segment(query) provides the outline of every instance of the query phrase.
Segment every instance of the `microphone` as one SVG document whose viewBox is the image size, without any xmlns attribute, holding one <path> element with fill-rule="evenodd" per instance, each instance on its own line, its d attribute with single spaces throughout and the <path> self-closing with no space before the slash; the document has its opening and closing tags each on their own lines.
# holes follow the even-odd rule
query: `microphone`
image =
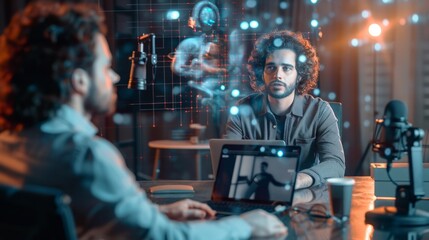
<svg viewBox="0 0 429 240">
<path fill-rule="evenodd" d="M 376 121 L 382 124 L 383 133 L 380 142 L 380 137 L 374 141 L 373 149 L 380 154 L 381 157 L 386 159 L 389 161 L 397 160 L 401 159 L 403 155 L 407 150 L 407 145 L 406 132 L 411 125 L 407 122 L 407 117 L 408 113 L 406 105 L 402 101 L 396 100 L 392 100 L 386 105 L 383 120 Z"/>
<path fill-rule="evenodd" d="M 132 55 L 128 58 L 131 62 L 130 75 L 129 74 L 128 89 L 147 90 L 147 55 L 144 51 L 144 42 L 149 40 L 152 42 L 152 46 L 151 63 L 155 66 L 157 62 L 157 56 L 155 52 L 155 36 L 152 32 L 151 34 L 144 34 L 138 38 L 138 50 L 132 52 Z"/>
</svg>

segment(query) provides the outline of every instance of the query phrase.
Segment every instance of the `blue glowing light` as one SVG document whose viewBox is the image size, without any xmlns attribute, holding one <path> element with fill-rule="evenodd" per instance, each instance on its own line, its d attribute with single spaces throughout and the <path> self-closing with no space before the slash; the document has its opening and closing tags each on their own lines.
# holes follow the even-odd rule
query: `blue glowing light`
<svg viewBox="0 0 429 240">
<path fill-rule="evenodd" d="M 353 38 L 350 42 L 351 46 L 356 47 L 360 46 L 359 45 L 359 40 L 355 38 Z"/>
<path fill-rule="evenodd" d="M 247 0 L 246 3 L 246 7 L 251 8 L 252 8 L 256 7 L 257 3 L 257 1 L 255 0 Z"/>
<path fill-rule="evenodd" d="M 319 88 L 315 88 L 313 91 L 313 95 L 315 96 L 319 96 L 320 94 L 320 89 Z"/>
<path fill-rule="evenodd" d="M 256 29 L 259 25 L 258 21 L 254 20 L 253 19 L 250 23 L 250 27 L 255 29 L 255 27 Z"/>
<path fill-rule="evenodd" d="M 319 24 L 318 20 L 314 19 L 310 21 L 312 22 L 310 23 L 312 27 L 317 27 Z"/>
<path fill-rule="evenodd" d="M 380 43 L 376 43 L 375 45 L 374 43 L 374 50 L 377 51 L 381 51 L 382 47 Z"/>
<path fill-rule="evenodd" d="M 298 57 L 298 61 L 304 63 L 305 63 L 307 59 L 305 55 L 301 55 Z"/>
<path fill-rule="evenodd" d="M 315 4 L 319 1 L 317 0 L 311 0 L 312 5 L 313 4 Z"/>
<path fill-rule="evenodd" d="M 177 20 L 180 16 L 180 15 L 179 11 L 175 10 L 169 10 L 166 15 L 167 20 Z"/>
<path fill-rule="evenodd" d="M 284 154 L 285 153 L 281 150 L 279 150 L 278 152 L 277 150 L 277 155 L 278 157 L 282 157 Z"/>
<path fill-rule="evenodd" d="M 265 152 L 265 150 L 266 150 L 264 146 L 261 146 L 260 148 L 260 152 Z"/>
<path fill-rule="evenodd" d="M 233 115 L 237 115 L 239 112 L 239 108 L 236 106 L 232 106 L 230 109 L 230 114 Z"/>
<path fill-rule="evenodd" d="M 231 91 L 231 96 L 236 97 L 238 97 L 240 95 L 240 91 L 237 89 L 235 89 Z"/>
<path fill-rule="evenodd" d="M 288 8 L 289 6 L 288 2 L 283 1 L 279 3 L 281 4 L 279 5 L 280 9 L 283 9 L 284 10 Z"/>
<path fill-rule="evenodd" d="M 336 98 L 336 94 L 334 92 L 330 92 L 328 95 L 328 99 L 331 100 L 335 100 Z"/>
<path fill-rule="evenodd" d="M 226 86 L 225 85 L 221 85 L 220 88 L 223 92 L 226 88 Z"/>
<path fill-rule="evenodd" d="M 347 129 L 350 127 L 350 122 L 348 121 L 344 121 L 343 126 L 346 130 Z"/>
<path fill-rule="evenodd" d="M 240 28 L 243 30 L 247 30 L 249 27 L 249 23 L 245 21 L 244 21 L 240 23 Z"/>
<path fill-rule="evenodd" d="M 361 15 L 363 18 L 367 18 L 371 15 L 370 11 L 367 10 L 363 10 L 361 13 Z"/>
<path fill-rule="evenodd" d="M 283 43 L 283 39 L 279 38 L 275 38 L 273 41 L 273 45 L 276 47 L 280 47 Z"/>
<path fill-rule="evenodd" d="M 419 15 L 418 14 L 414 14 L 411 16 L 411 20 L 413 23 L 417 23 L 419 20 Z"/>
</svg>

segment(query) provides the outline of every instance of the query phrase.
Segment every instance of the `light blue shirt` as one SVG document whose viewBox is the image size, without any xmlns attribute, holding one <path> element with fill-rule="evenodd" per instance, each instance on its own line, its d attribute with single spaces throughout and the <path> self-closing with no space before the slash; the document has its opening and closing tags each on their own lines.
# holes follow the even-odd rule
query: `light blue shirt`
<svg viewBox="0 0 429 240">
<path fill-rule="evenodd" d="M 74 215 L 78 234 L 81 239 L 101 238 L 106 239 L 245 239 L 251 236 L 251 228 L 245 221 L 238 217 L 231 217 L 216 221 L 206 221 L 178 222 L 170 220 L 158 210 L 157 206 L 149 201 L 145 194 L 139 187 L 130 171 L 126 167 L 122 156 L 118 150 L 109 142 L 95 135 L 97 130 L 93 124 L 69 106 L 64 105 L 59 110 L 55 117 L 44 123 L 27 130 L 17 133 L 4 132 L 0 134 L 0 183 L 21 187 L 34 184 L 58 188 L 69 195 L 72 199 L 71 207 Z"/>
</svg>

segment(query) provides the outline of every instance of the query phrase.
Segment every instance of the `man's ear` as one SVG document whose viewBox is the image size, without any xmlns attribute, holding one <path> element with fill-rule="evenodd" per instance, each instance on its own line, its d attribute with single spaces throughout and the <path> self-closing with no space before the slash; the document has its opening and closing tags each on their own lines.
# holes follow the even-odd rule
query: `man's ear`
<svg viewBox="0 0 429 240">
<path fill-rule="evenodd" d="M 90 85 L 90 80 L 89 75 L 87 71 L 80 68 L 74 70 L 72 75 L 71 82 L 71 86 L 74 91 L 79 94 L 84 95 L 89 91 Z"/>
</svg>

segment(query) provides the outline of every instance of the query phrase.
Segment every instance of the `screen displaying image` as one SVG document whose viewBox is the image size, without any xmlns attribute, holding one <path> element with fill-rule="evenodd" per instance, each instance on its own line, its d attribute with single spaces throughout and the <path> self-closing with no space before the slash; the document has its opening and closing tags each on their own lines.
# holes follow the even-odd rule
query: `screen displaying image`
<svg viewBox="0 0 429 240">
<path fill-rule="evenodd" d="M 292 200 L 299 154 L 299 148 L 281 147 L 269 147 L 265 146 L 253 147 L 250 149 L 241 149 L 242 146 L 224 146 L 219 165 L 214 191 L 217 198 L 255 201 L 260 202 L 271 202 L 275 201 L 286 202 L 291 202 Z"/>
</svg>

